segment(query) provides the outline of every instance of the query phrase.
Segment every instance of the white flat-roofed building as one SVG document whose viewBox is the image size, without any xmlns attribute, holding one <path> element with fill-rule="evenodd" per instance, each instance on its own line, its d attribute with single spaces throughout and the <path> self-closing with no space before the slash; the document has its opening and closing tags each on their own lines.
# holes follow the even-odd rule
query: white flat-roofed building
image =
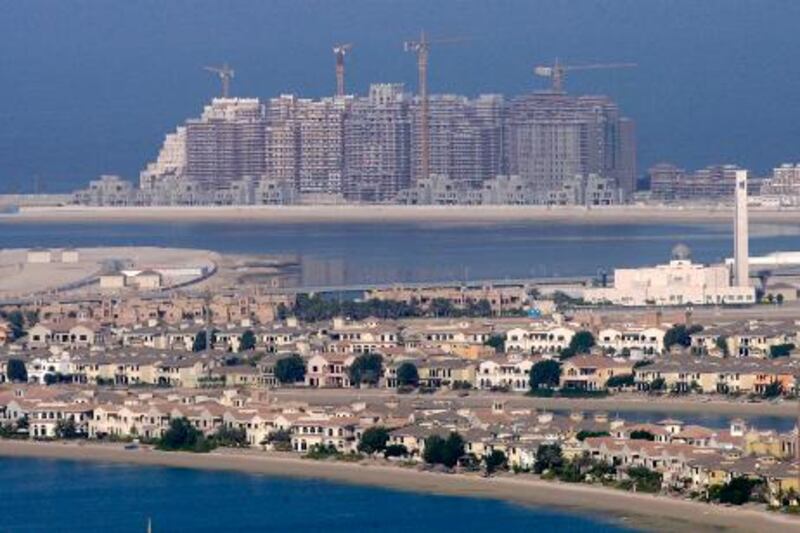
<svg viewBox="0 0 800 533">
<path fill-rule="evenodd" d="M 689 259 L 674 259 L 667 264 L 635 269 L 615 269 L 614 274 L 614 286 L 610 288 L 590 288 L 585 290 L 584 299 L 595 304 L 606 302 L 618 305 L 636 306 L 653 305 L 751 304 L 755 302 L 755 289 L 750 286 L 732 286 L 729 269 L 724 265 L 705 265 L 692 263 Z"/>
<path fill-rule="evenodd" d="M 27 263 L 32 264 L 46 264 L 52 262 L 52 253 L 50 249 L 37 248 L 28 250 L 27 255 Z"/>
<path fill-rule="evenodd" d="M 61 263 L 79 263 L 79 251 L 75 249 L 71 248 L 66 248 L 61 251 Z"/>
<path fill-rule="evenodd" d="M 125 287 L 126 283 L 126 277 L 122 274 L 109 274 L 100 276 L 99 284 L 101 289 L 120 289 Z"/>
</svg>

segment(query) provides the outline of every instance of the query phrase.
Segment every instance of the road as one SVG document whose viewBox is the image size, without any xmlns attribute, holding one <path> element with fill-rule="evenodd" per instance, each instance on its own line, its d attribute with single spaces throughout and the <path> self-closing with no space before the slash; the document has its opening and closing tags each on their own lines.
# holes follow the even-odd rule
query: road
<svg viewBox="0 0 800 533">
<path fill-rule="evenodd" d="M 671 414 L 705 414 L 749 417 L 766 416 L 788 418 L 797 418 L 800 411 L 800 405 L 794 401 L 777 403 L 763 402 L 753 403 L 716 399 L 701 400 L 628 394 L 611 396 L 606 398 L 572 399 L 564 398 L 539 398 L 510 393 L 495 393 L 484 391 L 470 391 L 465 397 L 451 391 L 444 391 L 434 394 L 418 394 L 398 395 L 392 391 L 380 389 L 294 389 L 284 388 L 273 390 L 271 394 L 284 400 L 305 401 L 335 405 L 341 405 L 359 401 L 386 402 L 395 399 L 438 401 L 446 402 L 453 401 L 464 407 L 487 407 L 496 401 L 505 401 L 508 407 L 553 410 L 628 412 L 649 412 Z"/>
</svg>

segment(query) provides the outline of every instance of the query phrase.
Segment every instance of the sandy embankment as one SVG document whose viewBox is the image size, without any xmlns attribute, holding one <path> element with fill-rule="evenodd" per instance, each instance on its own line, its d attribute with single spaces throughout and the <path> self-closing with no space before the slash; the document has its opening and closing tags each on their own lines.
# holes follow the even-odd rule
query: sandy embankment
<svg viewBox="0 0 800 533">
<path fill-rule="evenodd" d="M 21 441 L 0 441 L 0 456 L 87 460 L 214 470 L 226 470 L 257 474 L 327 479 L 342 482 L 441 494 L 499 499 L 543 507 L 554 507 L 577 512 L 595 512 L 613 515 L 632 525 L 652 530 L 671 531 L 683 528 L 688 531 L 712 531 L 721 528 L 740 531 L 800 531 L 800 519 L 752 509 L 729 508 L 581 485 L 569 485 L 542 481 L 526 476 L 484 479 L 477 476 L 438 474 L 390 466 L 311 461 L 289 456 L 250 452 L 217 452 L 209 454 L 170 453 L 147 450 L 125 450 L 119 445 L 44 443 Z"/>
<path fill-rule="evenodd" d="M 97 221 L 140 222 L 185 221 L 250 222 L 256 221 L 292 223 L 333 221 L 373 223 L 377 221 L 386 222 L 427 222 L 484 223 L 539 221 L 560 221 L 576 223 L 613 223 L 617 224 L 726 222 L 731 220 L 733 209 L 726 207 L 693 207 L 637 206 L 602 207 L 589 209 L 578 207 L 562 207 L 552 208 L 533 206 L 414 206 L 392 205 L 336 205 L 332 206 L 191 206 L 169 207 L 92 207 L 76 206 L 54 207 L 23 207 L 17 214 L 0 215 L 0 221 L 7 222 Z M 752 208 L 749 214 L 752 220 L 758 222 L 800 222 L 800 210 L 776 210 Z"/>
</svg>

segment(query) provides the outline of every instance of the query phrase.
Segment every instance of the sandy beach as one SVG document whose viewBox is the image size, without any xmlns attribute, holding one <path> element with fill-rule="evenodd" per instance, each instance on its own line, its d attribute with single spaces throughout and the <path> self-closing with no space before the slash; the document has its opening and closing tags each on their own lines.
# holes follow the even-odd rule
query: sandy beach
<svg viewBox="0 0 800 533">
<path fill-rule="evenodd" d="M 25 441 L 0 441 L 0 456 L 102 461 L 133 464 L 234 471 L 257 474 L 325 479 L 340 482 L 449 495 L 493 498 L 542 507 L 556 507 L 563 510 L 615 517 L 619 522 L 648 530 L 673 531 L 682 528 L 693 531 L 765 531 L 769 530 L 800 531 L 800 519 L 759 510 L 724 507 L 595 487 L 541 481 L 529 476 L 506 476 L 487 479 L 472 475 L 439 474 L 392 466 L 306 460 L 291 456 L 248 451 L 242 452 L 223 451 L 206 454 L 174 453 L 160 452 L 147 449 L 127 450 L 118 445 L 59 443 L 37 443 Z"/>
<path fill-rule="evenodd" d="M 732 207 L 676 207 L 628 205 L 624 206 L 587 208 L 578 207 L 504 206 L 414 206 L 392 205 L 323 205 L 319 206 L 175 206 L 153 207 L 95 207 L 75 206 L 53 207 L 24 207 L 16 214 L 0 215 L 1 222 L 111 221 L 122 222 L 155 222 L 186 221 L 304 223 L 340 221 L 357 223 L 396 222 L 485 223 L 551 221 L 561 221 L 573 223 L 653 224 L 728 222 L 732 217 Z M 800 210 L 794 209 L 779 210 L 753 207 L 749 212 L 753 222 L 800 222 Z"/>
</svg>

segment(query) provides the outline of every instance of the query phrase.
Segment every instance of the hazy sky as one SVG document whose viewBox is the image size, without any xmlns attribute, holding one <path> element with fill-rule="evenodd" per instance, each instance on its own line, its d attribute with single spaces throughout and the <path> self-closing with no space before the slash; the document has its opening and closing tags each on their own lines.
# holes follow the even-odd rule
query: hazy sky
<svg viewBox="0 0 800 533">
<path fill-rule="evenodd" d="M 416 89 L 414 57 L 402 51 L 401 42 L 424 27 L 434 36 L 464 36 L 471 41 L 431 51 L 431 92 L 497 92 L 514 95 L 544 87 L 544 80 L 532 77 L 532 66 L 560 57 L 564 63 L 635 61 L 638 69 L 576 73 L 566 83 L 572 93 L 608 93 L 638 125 L 640 172 L 656 161 L 669 160 L 690 168 L 721 162 L 735 162 L 763 172 L 784 161 L 800 161 L 800 30 L 800 0 L 227 0 L 223 1 L 177 0 L 0 0 L 0 191 L 29 190 L 36 174 L 48 190 L 69 190 L 104 172 L 136 178 L 141 167 L 155 156 L 165 134 L 188 117 L 198 115 L 204 103 L 219 90 L 218 82 L 200 66 L 228 61 L 236 68 L 234 95 L 268 97 L 285 91 L 313 97 L 331 94 L 334 84 L 332 42 L 353 41 L 356 46 L 348 60 L 348 89 L 364 94 L 370 82 L 401 81 Z"/>
</svg>

